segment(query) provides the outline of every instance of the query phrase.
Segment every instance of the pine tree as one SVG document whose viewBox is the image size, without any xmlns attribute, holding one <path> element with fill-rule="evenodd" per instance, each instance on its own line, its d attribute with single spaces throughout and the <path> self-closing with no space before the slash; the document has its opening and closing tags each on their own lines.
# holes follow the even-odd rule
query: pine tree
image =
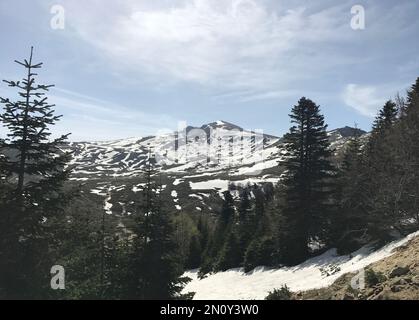
<svg viewBox="0 0 419 320">
<path fill-rule="evenodd" d="M 418 141 L 419 131 L 419 77 L 415 82 L 408 91 L 405 105 L 404 106 L 404 112 L 396 129 L 395 133 L 396 137 L 393 146 L 396 157 L 395 161 L 399 164 L 400 179 L 394 191 L 400 199 L 400 207 L 398 208 L 402 213 L 404 219 L 416 219 L 416 226 L 419 226 L 419 145 Z"/>
<path fill-rule="evenodd" d="M 218 261 L 216 262 L 215 271 L 225 271 L 229 269 L 238 267 L 241 264 L 243 257 L 239 243 L 238 237 L 234 229 L 230 226 L 221 250 L 218 255 Z"/>
<path fill-rule="evenodd" d="M 233 224 L 235 220 L 235 211 L 234 200 L 229 190 L 222 193 L 224 197 L 219 215 L 217 218 L 215 229 L 212 236 L 209 240 L 203 254 L 202 261 L 199 273 L 199 276 L 202 277 L 207 273 L 212 271 L 216 271 L 219 265 L 221 252 L 225 244 L 230 233 L 231 233 Z"/>
<path fill-rule="evenodd" d="M 268 199 L 270 197 L 269 192 L 269 187 L 260 188 L 256 183 L 253 187 L 253 192 L 255 199 L 255 215 L 257 219 L 261 219 L 263 217 L 265 210 L 265 203 Z M 269 195 L 265 195 L 265 192 L 269 193 L 267 194 Z"/>
<path fill-rule="evenodd" d="M 367 215 L 365 201 L 365 189 L 366 185 L 364 165 L 364 158 L 360 136 L 356 134 L 349 141 L 343 155 L 342 164 L 338 172 L 336 196 L 336 204 L 338 209 L 333 221 L 333 239 L 340 253 L 344 254 L 353 251 L 363 245 L 368 240 L 366 237 L 368 229 L 367 226 Z"/>
<path fill-rule="evenodd" d="M 49 276 L 48 272 L 51 265 L 48 256 L 48 219 L 62 212 L 68 200 L 68 194 L 63 191 L 63 184 L 69 176 L 69 172 L 65 167 L 70 158 L 70 154 L 62 150 L 68 135 L 64 135 L 55 139 L 51 139 L 50 127 L 56 123 L 61 117 L 54 114 L 53 105 L 48 103 L 46 93 L 52 85 L 37 84 L 35 78 L 38 75 L 34 72 L 42 67 L 42 63 L 33 63 L 33 47 L 28 60 L 14 62 L 25 68 L 26 74 L 22 81 L 4 81 L 9 87 L 17 89 L 20 100 L 12 101 L 8 98 L 0 98 L 0 102 L 4 105 L 4 111 L 0 118 L 1 122 L 8 130 L 7 138 L 0 142 L 0 153 L 6 155 L 2 160 L 3 181 L 7 188 L 7 193 L 2 197 L 0 221 L 2 237 L 0 245 L 0 272 L 1 276 L 0 293 L 13 297 L 40 297 L 48 283 L 45 278 Z"/>
<path fill-rule="evenodd" d="M 385 104 L 381 110 L 380 110 L 378 115 L 375 120 L 373 126 L 373 134 L 376 132 L 390 129 L 396 121 L 399 113 L 397 106 L 393 101 L 389 100 Z"/>
<path fill-rule="evenodd" d="M 220 222 L 221 228 L 223 228 L 231 222 L 235 217 L 235 213 L 234 200 L 230 192 L 229 191 L 225 191 L 224 193 L 223 191 L 224 200 L 222 206 L 220 217 Z"/>
<path fill-rule="evenodd" d="M 400 200 L 397 192 L 395 192 L 394 186 L 400 183 L 401 164 L 396 160 L 397 154 L 394 150 L 395 144 L 394 138 L 395 128 L 398 124 L 398 117 L 399 111 L 396 104 L 392 101 L 387 101 L 378 114 L 374 122 L 373 129 L 366 147 L 366 154 L 365 169 L 366 183 L 363 192 L 368 216 L 365 225 L 368 229 L 369 234 L 373 239 L 387 240 L 392 229 L 397 223 L 400 212 L 399 208 Z"/>
<path fill-rule="evenodd" d="M 146 183 L 143 192 L 143 201 L 135 213 L 136 225 L 134 232 L 136 236 L 133 246 L 131 263 L 129 273 L 130 290 L 129 297 L 135 299 L 166 299 L 187 298 L 191 295 L 181 295 L 184 285 L 188 282 L 188 278 L 182 277 L 183 271 L 182 265 L 178 253 L 178 249 L 174 240 L 174 231 L 171 219 L 163 206 L 160 196 L 161 189 L 158 183 L 155 179 L 157 174 L 154 165 L 155 161 L 150 151 L 145 175 Z"/>
<path fill-rule="evenodd" d="M 407 107 L 410 113 L 418 112 L 419 104 L 419 76 L 416 80 L 416 81 L 411 87 L 407 94 Z"/>
<path fill-rule="evenodd" d="M 324 240 L 329 227 L 330 213 L 329 199 L 330 195 L 330 188 L 329 184 L 333 169 L 330 160 L 331 153 L 324 118 L 320 113 L 319 107 L 312 101 L 303 97 L 299 100 L 298 104 L 294 106 L 290 115 L 293 125 L 285 138 L 287 157 L 285 161 L 286 173 L 286 178 L 284 182 L 284 187 L 285 204 L 281 212 L 282 218 L 279 243 L 282 258 L 285 263 L 293 264 L 304 260 L 309 254 L 308 243 L 313 239 L 319 238 Z"/>
<path fill-rule="evenodd" d="M 197 230 L 199 234 L 200 238 L 199 237 L 200 243 L 202 248 L 205 248 L 207 246 L 209 239 L 209 233 L 208 218 L 201 214 L 199 218 L 197 226 Z"/>
<path fill-rule="evenodd" d="M 52 298 L 60 299 L 64 298 L 69 299 L 97 299 L 101 298 L 100 266 L 101 232 L 101 213 L 103 209 L 101 205 L 95 203 L 90 199 L 84 195 L 75 201 L 62 217 L 54 217 L 54 223 L 57 227 L 54 230 L 54 239 L 58 244 L 59 250 L 53 254 L 57 264 L 61 265 L 65 268 L 66 276 L 66 290 L 52 291 Z"/>
<path fill-rule="evenodd" d="M 249 218 L 251 207 L 250 195 L 249 186 L 247 186 L 240 190 L 240 197 L 239 202 L 238 215 L 239 221 L 243 223 L 244 224 Z"/>
<path fill-rule="evenodd" d="M 253 187 L 254 203 L 254 222 L 252 228 L 253 228 L 252 239 L 258 238 L 262 238 L 264 236 L 269 234 L 268 230 L 270 227 L 266 224 L 268 224 L 266 212 L 265 213 L 267 203 L 272 200 L 272 187 L 271 185 L 259 187 L 256 183 Z"/>
<path fill-rule="evenodd" d="M 241 258 L 240 262 L 242 261 L 247 247 L 251 241 L 256 230 L 256 220 L 254 212 L 252 209 L 252 204 L 250 198 L 250 193 L 249 186 L 247 186 L 241 190 L 240 195 L 238 211 L 238 238 L 239 243 L 238 248 L 238 253 Z"/>
<path fill-rule="evenodd" d="M 201 261 L 202 247 L 201 242 L 198 235 L 193 235 L 190 241 L 188 257 L 185 264 L 185 268 L 188 269 L 195 269 L 200 267 Z"/>
<path fill-rule="evenodd" d="M 248 272 L 252 270 L 257 266 L 263 264 L 261 260 L 262 260 L 260 255 L 261 251 L 261 244 L 259 239 L 254 239 L 249 245 L 246 250 L 243 263 L 244 271 Z"/>
</svg>

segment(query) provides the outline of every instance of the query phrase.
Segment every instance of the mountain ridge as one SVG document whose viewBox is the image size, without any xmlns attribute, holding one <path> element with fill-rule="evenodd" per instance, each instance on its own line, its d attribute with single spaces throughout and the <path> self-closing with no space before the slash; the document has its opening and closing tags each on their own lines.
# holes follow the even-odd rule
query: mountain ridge
<svg viewBox="0 0 419 320">
<path fill-rule="evenodd" d="M 71 182 L 84 184 L 84 189 L 102 197 L 107 196 L 106 206 L 110 212 L 120 213 L 124 212 L 122 199 L 128 191 L 138 190 L 143 182 L 143 173 L 148 160 L 149 150 L 152 149 L 154 153 L 167 197 L 176 201 L 168 202 L 173 211 L 188 210 L 213 213 L 212 203 L 222 196 L 222 192 L 228 189 L 231 184 L 241 185 L 252 184 L 275 184 L 280 181 L 284 169 L 281 165 L 286 153 L 283 143 L 283 138 L 243 130 L 240 126 L 221 120 L 194 127 L 202 130 L 200 134 L 205 134 L 198 142 L 193 139 L 187 139 L 177 132 L 139 138 L 130 138 L 99 142 L 73 142 L 68 145 L 73 153 Z M 208 142 L 207 129 L 210 127 L 219 129 L 228 135 L 239 130 L 243 141 L 251 147 L 243 150 L 239 148 L 228 149 L 230 140 L 220 142 L 215 139 L 215 147 Z M 352 135 L 357 132 L 355 128 L 344 127 L 328 131 L 332 149 L 337 153 L 341 152 Z M 215 152 L 210 158 L 207 153 Z M 176 199 L 171 196 L 176 192 Z M 216 148 L 221 145 L 221 151 Z"/>
</svg>

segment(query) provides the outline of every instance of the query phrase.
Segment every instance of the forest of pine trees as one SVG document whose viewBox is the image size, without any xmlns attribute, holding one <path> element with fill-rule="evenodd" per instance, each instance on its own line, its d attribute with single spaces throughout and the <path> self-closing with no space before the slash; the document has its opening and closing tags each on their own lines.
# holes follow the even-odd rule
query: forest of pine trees
<svg viewBox="0 0 419 320">
<path fill-rule="evenodd" d="M 33 63 L 33 48 L 28 59 L 17 63 L 25 69 L 24 79 L 20 81 L 4 81 L 11 87 L 17 89 L 20 100 L 14 101 L 7 98 L 1 98 L 4 110 L 0 117 L 2 123 L 9 131 L 8 136 L 0 141 L 1 166 L 0 187 L 0 299 L 47 299 L 188 299 L 193 295 L 180 293 L 188 279 L 182 276 L 183 266 L 178 254 L 172 222 L 159 198 L 157 175 L 153 170 L 153 157 L 149 157 L 146 173 L 147 180 L 141 197 L 133 202 L 134 221 L 131 230 L 121 227 L 116 217 L 105 214 L 104 209 L 91 201 L 79 188 L 66 185 L 70 172 L 68 165 L 72 154 L 63 151 L 68 134 L 55 139 L 50 139 L 51 128 L 61 117 L 54 114 L 53 105 L 48 104 L 46 94 L 51 86 L 37 84 L 35 71 L 41 68 L 42 63 Z M 50 288 L 50 267 L 57 264 L 64 266 L 68 276 L 65 290 L 55 291 Z"/>
<path fill-rule="evenodd" d="M 124 200 L 132 214 L 128 220 L 121 221 L 117 216 L 105 213 L 104 208 L 87 196 L 80 186 L 69 183 L 71 153 L 64 151 L 68 135 L 54 138 L 51 130 L 60 117 L 55 115 L 54 106 L 48 103 L 47 94 L 51 86 L 37 83 L 37 73 L 43 63 L 34 63 L 32 48 L 29 58 L 16 63 L 24 70 L 23 80 L 3 82 L 17 92 L 18 99 L 0 98 L 3 107 L 0 120 L 9 133 L 0 142 L 0 298 L 51 299 L 190 299 L 194 293 L 181 294 L 188 279 L 183 276 L 184 270 L 199 268 L 199 276 L 242 266 L 247 273 L 259 265 L 269 266 L 294 265 L 331 247 L 336 247 L 340 253 L 349 253 L 368 243 L 382 244 L 419 228 L 419 77 L 408 91 L 406 97 L 397 96 L 394 101 L 387 101 L 377 115 L 370 134 L 353 136 L 340 153 L 330 147 L 327 125 L 318 105 L 308 98 L 302 97 L 290 111 L 291 128 L 282 141 L 287 151 L 284 158 L 278 165 L 285 169 L 283 177 L 277 185 L 269 184 L 230 185 L 212 215 L 191 216 L 186 214 L 170 215 L 162 196 L 159 172 L 150 149 L 143 175 L 146 181 L 140 192 L 129 192 Z M 54 265 L 64 265 L 67 275 L 66 290 L 54 291 L 50 289 L 50 268 Z"/>
<path fill-rule="evenodd" d="M 279 184 L 274 186 L 266 184 L 263 189 L 257 186 L 232 186 L 230 191 L 224 194 L 224 203 L 219 213 L 215 230 L 201 257 L 200 275 L 240 266 L 247 272 L 260 265 L 271 266 L 294 265 L 331 247 L 336 247 L 341 254 L 350 253 L 368 243 L 374 242 L 379 246 L 390 240 L 419 229 L 418 203 L 419 191 L 419 139 L 419 77 L 408 91 L 406 99 L 397 95 L 395 101 L 387 101 L 377 115 L 371 132 L 364 136 L 356 135 L 351 138 L 340 155 L 336 155 L 328 140 L 326 123 L 318 105 L 303 96 L 292 109 L 290 115 L 292 126 L 284 138 L 287 153 L 286 160 L 278 165 L 286 167 L 285 176 Z"/>
</svg>

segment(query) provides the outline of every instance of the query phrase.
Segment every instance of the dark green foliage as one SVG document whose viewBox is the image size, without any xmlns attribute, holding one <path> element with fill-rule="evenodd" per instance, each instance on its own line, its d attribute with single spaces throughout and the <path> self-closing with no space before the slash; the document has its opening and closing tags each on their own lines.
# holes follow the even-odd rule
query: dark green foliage
<svg viewBox="0 0 419 320">
<path fill-rule="evenodd" d="M 364 164 L 363 172 L 367 180 L 364 184 L 364 190 L 367 215 L 365 222 L 370 236 L 374 239 L 387 240 L 393 228 L 400 220 L 400 190 L 395 189 L 399 186 L 403 188 L 404 173 L 403 162 L 399 162 L 397 158 L 399 154 L 395 152 L 396 144 L 404 144 L 404 141 L 397 141 L 396 132 L 399 125 L 398 110 L 395 103 L 388 101 L 383 107 L 376 118 L 370 138 L 366 146 L 365 154 L 366 160 Z"/>
<path fill-rule="evenodd" d="M 188 258 L 185 264 L 185 268 L 188 269 L 192 269 L 199 268 L 201 261 L 202 247 L 198 235 L 193 235 L 190 241 L 189 252 Z"/>
<path fill-rule="evenodd" d="M 178 248 L 174 240 L 174 231 L 172 222 L 160 199 L 161 189 L 159 185 L 156 181 L 156 172 L 153 164 L 154 162 L 150 152 L 146 174 L 146 180 L 147 182 L 143 191 L 143 200 L 136 206 L 135 217 L 136 224 L 133 231 L 135 236 L 130 257 L 129 273 L 128 278 L 128 298 L 135 299 L 170 299 L 185 298 L 188 296 L 182 296 L 181 292 L 184 286 L 190 279 L 182 277 L 183 271 L 181 260 L 178 253 Z"/>
<path fill-rule="evenodd" d="M 407 233 L 415 229 L 411 221 L 418 221 L 417 208 L 419 187 L 417 174 L 419 165 L 419 156 L 416 139 L 418 134 L 417 99 L 416 84 L 408 93 L 406 101 L 398 96 L 396 102 L 387 101 L 376 117 L 370 137 L 362 149 L 359 139 L 353 140 L 349 145 L 346 151 L 341 168 L 339 182 L 339 215 L 340 221 L 336 221 L 336 229 L 338 247 L 342 253 L 351 251 L 372 240 L 378 240 L 382 243 L 391 239 L 394 235 Z"/>
<path fill-rule="evenodd" d="M 381 110 L 380 110 L 378 115 L 375 120 L 373 126 L 373 136 L 378 133 L 381 133 L 391 129 L 391 128 L 397 120 L 399 112 L 397 106 L 393 101 L 389 100 L 385 104 Z M 374 138 L 370 139 L 370 143 L 372 143 L 374 139 L 372 139 Z"/>
<path fill-rule="evenodd" d="M 237 267 L 241 264 L 242 258 L 241 251 L 239 245 L 239 241 L 237 236 L 235 232 L 231 231 L 227 233 L 227 237 L 221 250 L 218 256 L 218 260 L 215 266 L 215 271 L 225 271 L 229 269 Z"/>
<path fill-rule="evenodd" d="M 238 186 L 231 185 L 230 188 L 238 197 L 234 202 L 230 191 L 224 194 L 224 199 L 215 231 L 204 252 L 202 263 L 200 269 L 200 277 L 204 276 L 207 272 L 225 270 L 243 266 L 246 272 L 259 265 L 271 265 L 275 262 L 274 255 L 276 248 L 273 231 L 275 228 L 273 222 L 276 218 L 277 212 L 273 210 L 266 210 L 267 205 L 272 202 L 274 195 L 274 190 L 272 185 L 266 185 L 262 187 L 256 185 Z"/>
<path fill-rule="evenodd" d="M 236 212 L 233 198 L 230 191 L 223 192 L 224 198 L 215 229 L 213 235 L 209 241 L 205 250 L 204 251 L 202 261 L 202 265 L 200 269 L 200 274 L 201 278 L 206 273 L 217 270 L 220 266 L 224 266 L 228 263 L 224 263 L 225 259 L 224 258 L 225 254 L 229 249 L 231 245 L 236 246 L 236 242 L 237 240 L 236 235 L 229 237 L 230 234 L 233 230 L 233 226 L 235 219 Z M 229 246 L 226 242 L 230 242 Z"/>
<path fill-rule="evenodd" d="M 244 270 L 246 273 L 252 270 L 256 267 L 260 265 L 261 265 L 261 260 L 260 251 L 261 247 L 259 241 L 255 239 L 250 244 L 247 248 L 245 253 L 244 260 L 243 264 Z"/>
<path fill-rule="evenodd" d="M 324 118 L 320 113 L 319 107 L 309 99 L 301 98 L 290 114 L 293 125 L 285 138 L 287 153 L 285 164 L 287 171 L 283 189 L 284 205 L 281 213 L 282 217 L 279 240 L 282 259 L 284 263 L 293 264 L 303 261 L 309 254 L 308 244 L 311 239 L 321 238 L 325 239 L 328 235 L 331 208 L 329 198 L 331 191 L 330 182 L 333 170 L 330 160 L 331 154 L 326 130 L 327 126 L 324 122 Z"/>
<path fill-rule="evenodd" d="M 291 118 L 294 125 L 284 139 L 287 151 L 287 159 L 280 165 L 286 168 L 285 178 L 277 188 L 242 187 L 230 185 L 229 189 L 240 196 L 234 203 L 228 193 L 215 231 L 209 245 L 205 249 L 206 254 L 202 262 L 201 273 L 232 267 L 232 261 L 241 260 L 237 265 L 243 266 L 246 272 L 259 265 L 297 264 L 317 251 L 333 246 L 338 248 L 339 253 L 349 253 L 374 240 L 383 243 L 395 236 L 413 231 L 419 227 L 419 169 L 419 150 L 417 140 L 419 132 L 418 80 L 409 91 L 406 101 L 398 96 L 396 102 L 387 101 L 375 119 L 372 132 L 367 136 L 358 136 L 359 130 L 354 131 L 345 148 L 342 157 L 333 158 L 335 166 L 331 164 L 332 157 L 324 120 L 317 105 L 309 99 L 302 98 L 292 111 Z M 238 257 L 226 255 L 238 240 Z M 319 244 L 318 249 L 310 249 L 309 244 L 313 241 Z"/>
<path fill-rule="evenodd" d="M 51 85 L 36 84 L 35 78 L 37 69 L 41 68 L 42 63 L 32 63 L 32 48 L 29 59 L 22 62 L 15 61 L 25 68 L 26 74 L 22 81 L 5 81 L 9 87 L 17 89 L 20 100 L 12 101 L 7 98 L 0 98 L 0 102 L 4 105 L 4 111 L 0 117 L 1 122 L 8 130 L 7 138 L 0 141 L 1 165 L 2 194 L 0 206 L 0 232 L 2 236 L 0 242 L 0 294 L 9 298 L 13 297 L 26 298 L 45 296 L 48 284 L 49 270 L 53 263 L 48 254 L 51 245 L 50 230 L 52 226 L 49 222 L 53 217 L 62 213 L 69 199 L 69 193 L 64 192 L 63 185 L 68 178 L 69 172 L 65 167 L 70 158 L 70 154 L 61 150 L 68 136 L 66 135 L 51 140 L 49 128 L 56 123 L 61 117 L 54 114 L 53 105 L 49 104 L 45 95 Z"/>
<path fill-rule="evenodd" d="M 398 181 L 394 185 L 398 208 L 402 214 L 402 218 L 412 218 L 416 220 L 415 228 L 419 228 L 419 145 L 418 141 L 419 133 L 419 77 L 415 83 L 408 92 L 406 102 L 403 106 L 404 112 L 395 131 L 395 142 L 393 145 L 393 151 L 396 155 L 395 160 L 399 167 L 398 174 Z M 403 230 L 406 226 L 402 224 L 397 227 Z"/>
<path fill-rule="evenodd" d="M 239 264 L 242 260 L 247 247 L 251 241 L 255 232 L 256 226 L 256 217 L 255 213 L 252 209 L 252 204 L 250 198 L 250 188 L 246 187 L 240 191 L 240 195 L 238 208 L 238 212 L 237 223 L 233 226 L 237 227 L 232 231 L 238 233 L 237 240 L 238 241 L 236 251 L 239 258 Z"/>
<path fill-rule="evenodd" d="M 285 285 L 284 285 L 279 289 L 274 289 L 274 291 L 270 292 L 269 293 L 265 300 L 291 300 L 292 294 L 288 287 Z"/>
<path fill-rule="evenodd" d="M 220 228 L 224 228 L 233 220 L 235 216 L 235 212 L 234 201 L 232 197 L 230 192 L 227 191 L 223 193 L 224 197 L 224 201 L 222 207 L 220 217 Z"/>
<path fill-rule="evenodd" d="M 256 237 L 250 244 L 247 248 L 244 259 L 243 265 L 245 272 L 249 272 L 258 266 L 269 266 L 273 265 L 274 261 L 274 254 L 276 246 L 275 242 L 272 238 L 266 237 L 261 239 Z"/>
<path fill-rule="evenodd" d="M 332 238 L 340 253 L 345 254 L 353 251 L 357 249 L 368 241 L 367 234 L 367 227 L 365 223 L 367 212 L 365 195 L 366 181 L 363 167 L 364 163 L 364 159 L 362 151 L 362 144 L 359 136 L 354 136 L 349 141 L 344 153 L 341 167 L 340 167 L 337 180 L 336 197 L 336 203 L 338 209 L 333 221 Z"/>
<path fill-rule="evenodd" d="M 385 281 L 386 280 L 386 276 L 382 273 L 380 272 L 376 272 L 372 269 L 367 269 L 365 272 L 365 281 L 368 287 L 372 287 L 376 285 Z"/>
<path fill-rule="evenodd" d="M 51 222 L 54 227 L 54 240 L 58 249 L 53 254 L 57 263 L 66 269 L 66 290 L 61 291 L 51 291 L 52 298 L 75 299 L 120 299 L 125 270 L 128 247 L 127 230 L 123 228 L 118 217 L 106 214 L 101 206 L 97 205 L 91 197 L 82 195 L 72 203 L 63 216 L 58 217 Z"/>
</svg>

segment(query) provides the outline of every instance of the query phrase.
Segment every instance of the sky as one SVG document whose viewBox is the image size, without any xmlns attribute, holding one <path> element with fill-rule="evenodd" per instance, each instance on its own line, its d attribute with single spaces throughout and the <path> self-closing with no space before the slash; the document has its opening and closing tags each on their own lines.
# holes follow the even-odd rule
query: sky
<svg viewBox="0 0 419 320">
<path fill-rule="evenodd" d="M 17 80 L 23 77 L 24 69 L 12 61 L 28 58 L 30 47 L 34 45 L 34 60 L 45 64 L 39 71 L 38 82 L 56 85 L 49 93 L 50 102 L 56 104 L 56 111 L 64 117 L 52 130 L 56 134 L 72 132 L 71 140 L 105 140 L 150 135 L 175 130 L 180 120 L 196 126 L 223 119 L 250 130 L 261 129 L 268 134 L 283 135 L 290 126 L 288 113 L 303 95 L 319 104 L 330 129 L 350 125 L 369 130 L 375 115 L 385 101 L 394 97 L 399 92 L 402 96 L 419 75 L 419 18 L 419 0 L 342 1 L 330 0 L 307 1 L 297 0 L 123 0 L 0 0 L 0 79 Z M 3 82 L 0 86 L 0 97 L 13 97 L 13 93 Z M 356 4 L 364 10 L 364 21 L 359 11 L 351 11 Z M 4 127 L 0 132 L 1 137 L 6 133 Z"/>
</svg>

